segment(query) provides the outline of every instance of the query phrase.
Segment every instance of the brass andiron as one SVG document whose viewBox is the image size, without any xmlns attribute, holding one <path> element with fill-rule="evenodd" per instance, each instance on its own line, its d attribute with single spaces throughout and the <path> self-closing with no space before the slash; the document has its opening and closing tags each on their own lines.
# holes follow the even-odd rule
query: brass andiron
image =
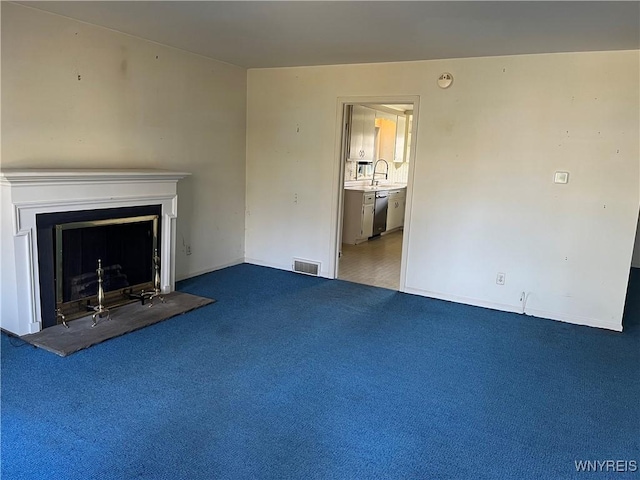
<svg viewBox="0 0 640 480">
<path fill-rule="evenodd" d="M 107 314 L 107 319 L 108 321 L 110 318 L 109 308 L 104 307 L 104 301 L 105 299 L 103 285 L 103 279 L 104 271 L 101 264 L 101 258 L 98 261 L 98 268 L 96 271 L 98 279 L 98 296 L 97 294 L 98 305 L 93 308 L 95 312 L 93 315 L 93 320 L 92 327 L 95 327 L 97 324 L 97 319 L 102 318 L 103 314 Z"/>
<path fill-rule="evenodd" d="M 160 258 L 158 255 L 158 250 L 154 248 L 154 253 L 152 258 L 154 267 L 153 290 L 149 291 L 142 290 L 139 294 L 130 293 L 128 298 L 133 299 L 140 300 L 143 307 L 148 300 L 149 302 L 149 307 L 153 307 L 153 298 L 159 298 L 162 303 L 166 303 L 160 287 L 161 283 L 160 276 Z"/>
<path fill-rule="evenodd" d="M 69 328 L 68 324 L 66 322 L 66 318 L 61 309 L 59 308 L 57 308 L 55 312 L 56 314 L 56 318 L 61 318 L 62 324 L 65 326 L 63 327 Z"/>
<path fill-rule="evenodd" d="M 165 303 L 164 297 L 162 294 L 160 287 L 160 260 L 157 249 L 154 249 L 154 254 L 153 258 L 154 266 L 154 290 L 152 294 L 148 298 L 150 302 L 149 307 L 153 307 L 153 299 L 157 297 L 161 300 L 162 303 Z"/>
</svg>

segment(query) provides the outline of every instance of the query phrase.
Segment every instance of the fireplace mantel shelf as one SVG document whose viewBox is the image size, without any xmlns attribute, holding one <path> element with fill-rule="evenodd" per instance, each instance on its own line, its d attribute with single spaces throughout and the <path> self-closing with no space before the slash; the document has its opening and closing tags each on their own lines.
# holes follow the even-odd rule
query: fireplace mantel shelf
<svg viewBox="0 0 640 480">
<path fill-rule="evenodd" d="M 59 183 L 110 182 L 125 182 L 130 181 L 141 182 L 150 181 L 155 182 L 160 180 L 175 181 L 190 175 L 190 173 L 155 169 L 2 169 L 0 173 L 0 179 L 3 183 L 16 184 L 38 184 Z"/>
</svg>

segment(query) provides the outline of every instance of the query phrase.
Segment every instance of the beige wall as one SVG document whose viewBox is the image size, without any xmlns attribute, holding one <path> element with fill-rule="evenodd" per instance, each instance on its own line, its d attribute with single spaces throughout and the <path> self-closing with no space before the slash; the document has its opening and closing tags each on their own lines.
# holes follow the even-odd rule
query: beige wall
<svg viewBox="0 0 640 480">
<path fill-rule="evenodd" d="M 332 276 L 340 183 L 338 97 L 420 96 L 416 155 L 410 173 L 408 248 L 405 291 L 505 310 L 520 311 L 522 291 L 527 293 L 527 314 L 620 330 L 625 293 L 635 234 L 639 196 L 639 55 L 637 51 L 502 57 L 380 64 L 248 70 L 248 99 L 246 259 L 250 262 L 288 269 L 294 256 L 321 262 L 324 276 Z M 447 71 L 454 75 L 453 87 L 443 91 L 436 86 L 438 74 Z M 555 185 L 552 177 L 555 171 L 570 171 L 569 185 Z M 496 272 L 506 272 L 506 285 L 496 286 Z"/>
<path fill-rule="evenodd" d="M 157 168 L 189 172 L 193 175 L 179 183 L 179 196 L 176 275 L 183 278 L 241 261 L 244 257 L 246 70 L 129 36 L 18 5 L 2 3 L 2 167 L 85 168 Z M 193 255 L 187 256 L 182 243 L 191 245 Z"/>
<path fill-rule="evenodd" d="M 381 64 L 253 70 L 244 70 L 181 51 L 25 7 L 2 2 L 2 167 L 108 167 L 165 168 L 194 174 L 179 185 L 177 276 L 183 278 L 243 260 L 288 269 L 294 256 L 321 262 L 323 276 L 333 275 L 340 181 L 339 146 L 339 96 L 362 99 L 419 96 L 416 157 L 410 168 L 408 248 L 405 291 L 518 312 L 522 291 L 528 293 L 527 314 L 619 329 L 638 214 L 639 55 L 637 51 L 503 57 Z M 454 73 L 454 84 L 449 90 L 438 90 L 435 80 L 442 71 Z M 552 184 L 555 170 L 570 171 L 569 185 Z M 495 285 L 496 272 L 506 272 L 505 286 Z M 191 257 L 180 247 L 183 242 L 192 246 Z"/>
</svg>

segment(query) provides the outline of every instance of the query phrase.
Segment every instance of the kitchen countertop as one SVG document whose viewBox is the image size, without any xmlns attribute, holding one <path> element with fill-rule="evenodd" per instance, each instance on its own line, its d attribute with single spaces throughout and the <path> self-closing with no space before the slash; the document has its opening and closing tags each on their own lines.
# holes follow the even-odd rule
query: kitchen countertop
<svg viewBox="0 0 640 480">
<path fill-rule="evenodd" d="M 390 190 L 397 190 L 406 188 L 406 184 L 381 184 L 373 186 L 369 185 L 354 185 L 344 186 L 344 190 L 349 190 L 367 192 L 372 192 Z"/>
</svg>

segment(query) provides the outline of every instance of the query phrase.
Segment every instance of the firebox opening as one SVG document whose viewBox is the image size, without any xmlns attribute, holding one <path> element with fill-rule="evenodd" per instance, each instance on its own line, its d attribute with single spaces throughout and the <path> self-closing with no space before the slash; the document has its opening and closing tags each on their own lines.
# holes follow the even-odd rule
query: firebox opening
<svg viewBox="0 0 640 480">
<path fill-rule="evenodd" d="M 61 322 L 60 312 L 69 320 L 85 316 L 97 305 L 97 264 L 100 259 L 103 271 L 103 284 L 106 306 L 113 307 L 135 301 L 132 296 L 144 291 L 153 290 L 154 266 L 154 252 L 159 249 L 161 205 L 144 207 L 132 207 L 37 215 L 40 285 L 43 328 L 55 325 Z"/>
</svg>

